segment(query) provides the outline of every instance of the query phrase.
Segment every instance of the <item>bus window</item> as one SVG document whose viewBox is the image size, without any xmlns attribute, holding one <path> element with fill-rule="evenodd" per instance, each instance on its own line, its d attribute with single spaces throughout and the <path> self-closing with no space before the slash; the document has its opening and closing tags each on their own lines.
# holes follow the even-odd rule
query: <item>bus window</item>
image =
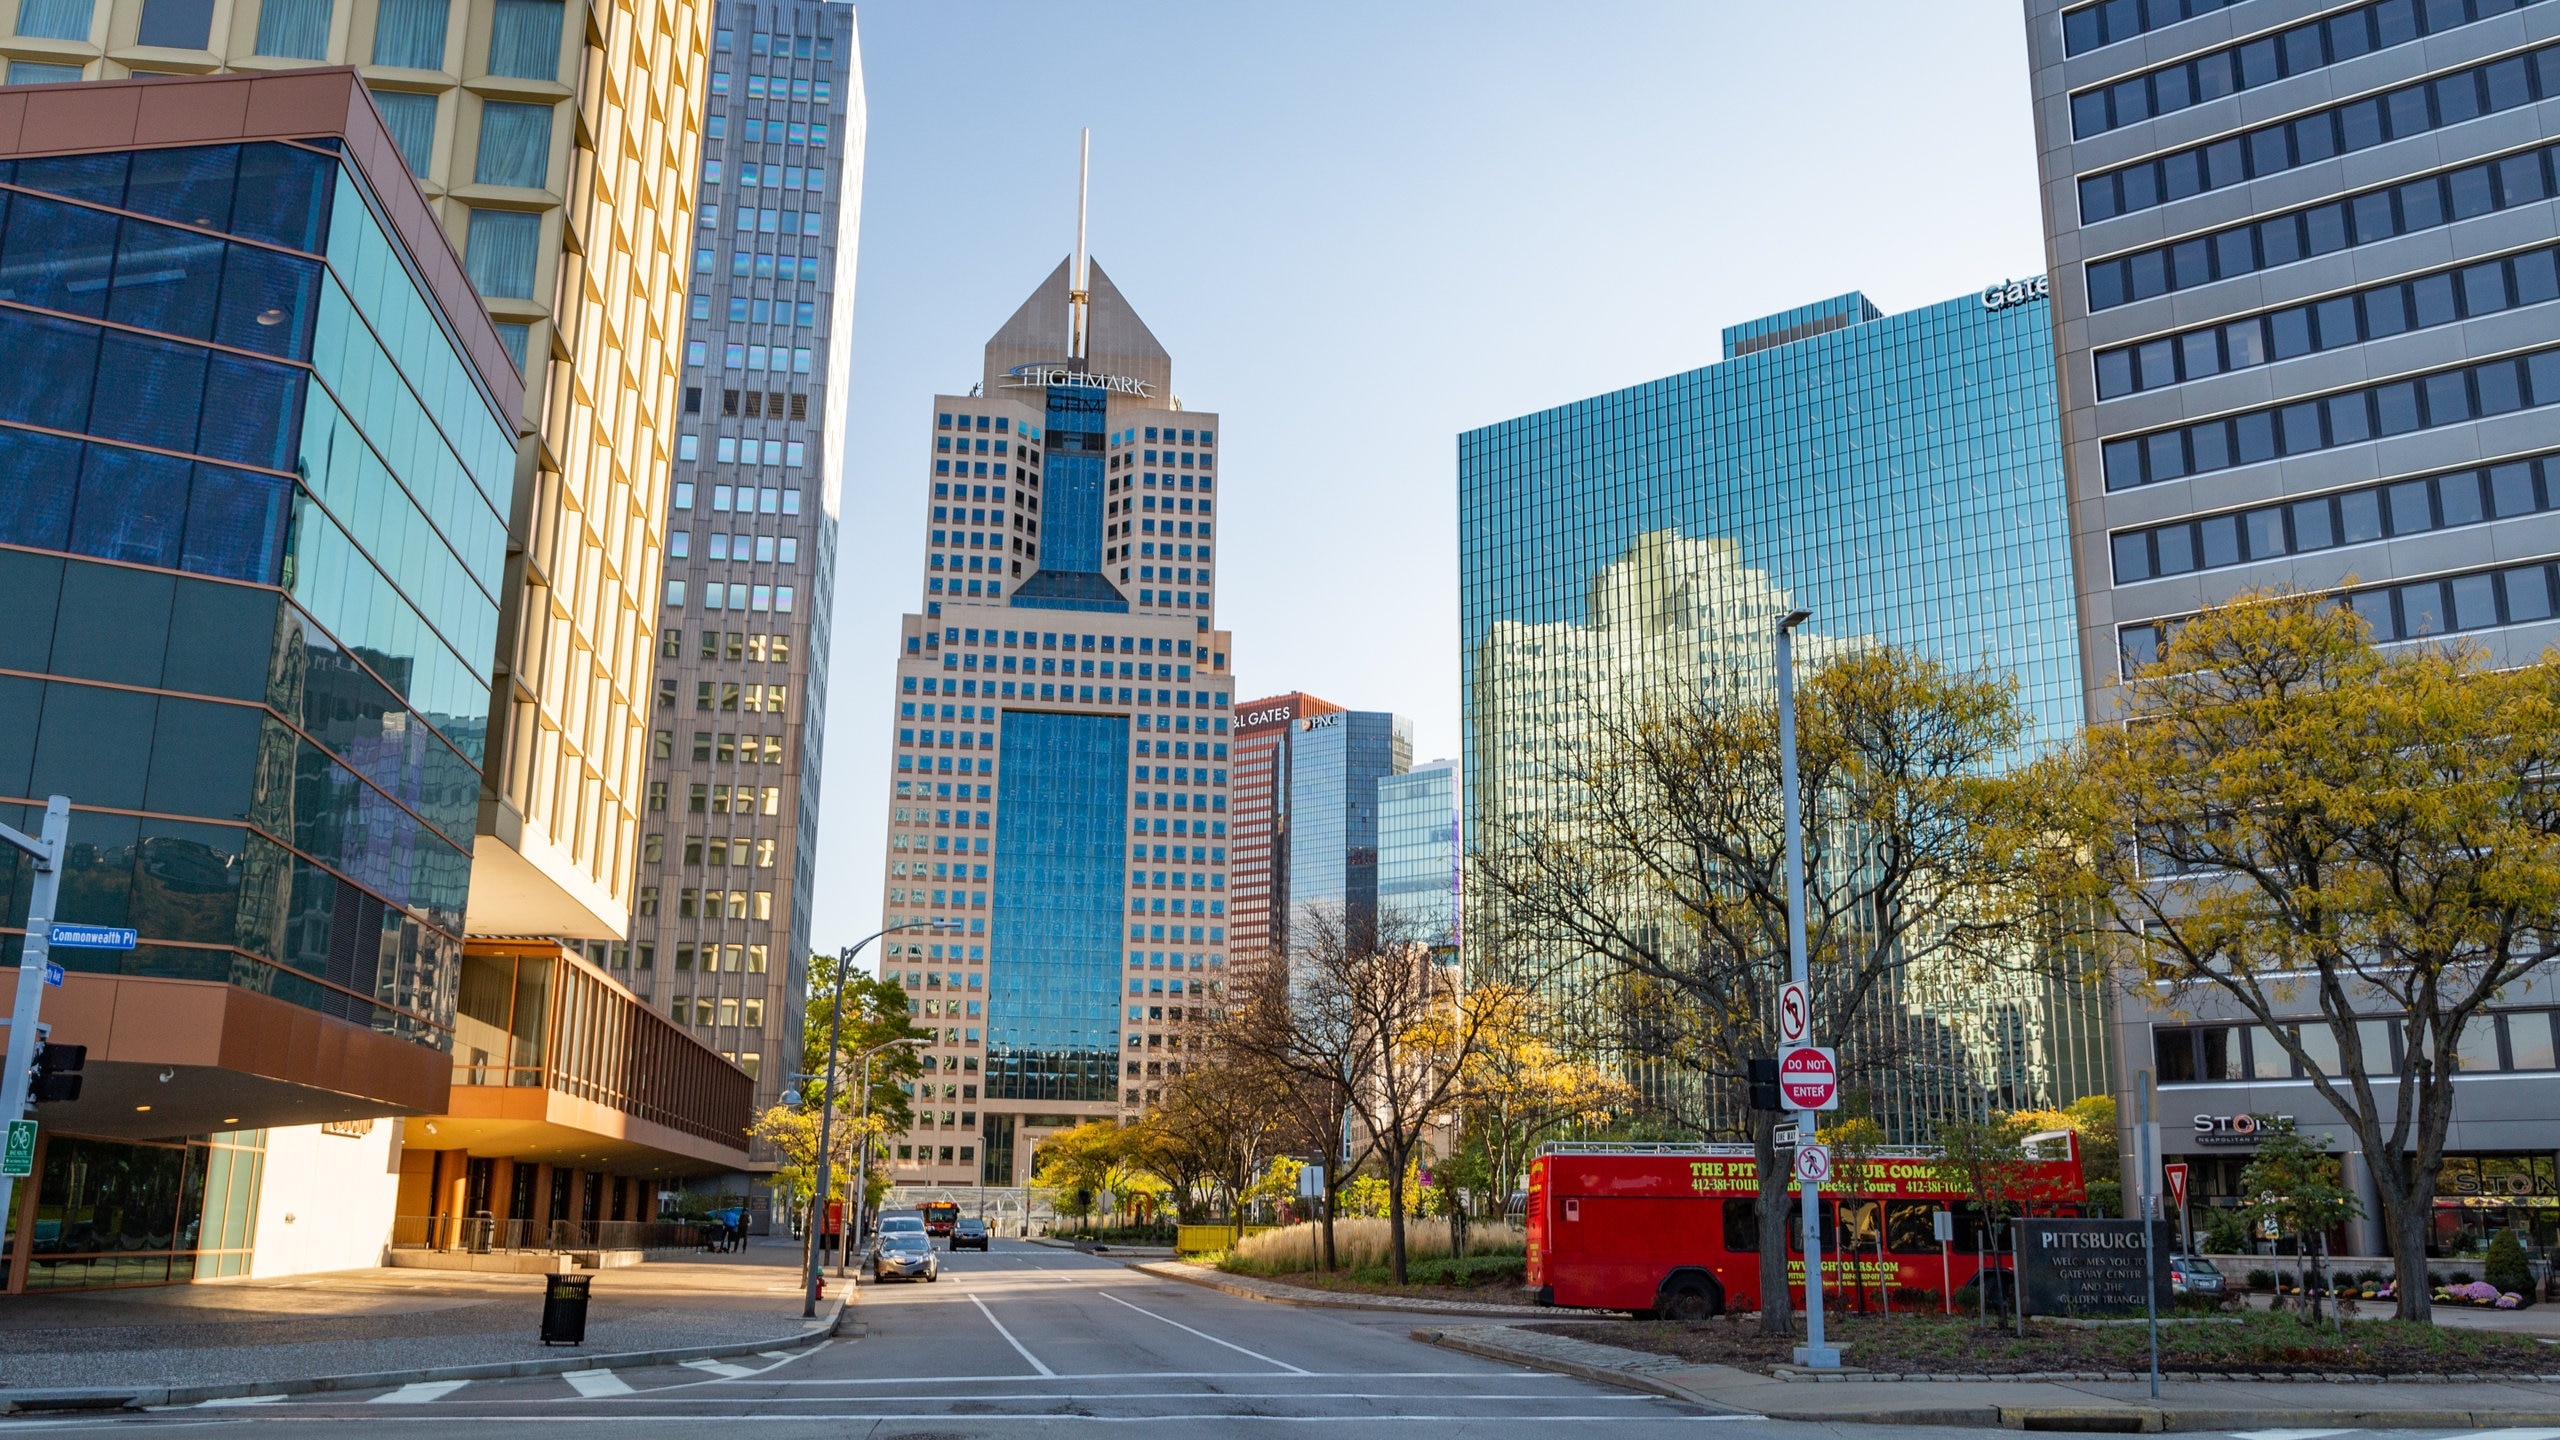
<svg viewBox="0 0 2560 1440">
<path fill-rule="evenodd" d="M 1801 1199 L 1790 1202 L 1788 1211 L 1787 1228 L 1790 1254 L 1801 1254 L 1803 1249 L 1803 1212 Z M 1825 1237 L 1835 1234 L 1838 1221 L 1837 1202 L 1826 1196 L 1822 1201 L 1820 1221 Z"/>
<path fill-rule="evenodd" d="M 1878 1244 L 1879 1202 L 1871 1199 L 1858 1199 L 1839 1202 L 1836 1213 L 1837 1228 L 1832 1233 L 1834 1247 L 1851 1253 L 1871 1254 Z"/>
<path fill-rule="evenodd" d="M 1934 1215 L 1940 1207 L 1935 1203 L 1924 1201 L 1891 1201 L 1886 1206 L 1887 1247 L 1891 1253 L 1903 1255 L 1937 1255 L 1940 1247 L 1934 1236 Z"/>
<path fill-rule="evenodd" d="M 1757 1198 L 1727 1199 L 1722 1202 L 1724 1241 L 1726 1251 L 1738 1254 L 1757 1254 L 1759 1247 L 1759 1210 Z"/>
</svg>

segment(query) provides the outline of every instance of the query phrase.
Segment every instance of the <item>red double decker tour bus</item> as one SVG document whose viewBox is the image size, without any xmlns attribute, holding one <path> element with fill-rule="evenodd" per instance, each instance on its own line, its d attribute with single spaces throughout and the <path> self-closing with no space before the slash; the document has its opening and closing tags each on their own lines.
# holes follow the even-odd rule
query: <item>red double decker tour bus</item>
<svg viewBox="0 0 2560 1440">
<path fill-rule="evenodd" d="M 1532 1161 L 1527 1202 L 1527 1281 L 1539 1304 L 1660 1314 L 1686 1319 L 1760 1307 L 1758 1174 L 1751 1146 L 1741 1145 L 1550 1144 Z M 1884 1146 L 1853 1175 L 1836 1174 L 1821 1194 L 1824 1284 L 1834 1306 L 1891 1304 L 1895 1292 L 1928 1291 L 1932 1307 L 1976 1277 L 1983 1216 L 1968 1191 L 1942 1174 L 1934 1149 Z M 2076 1137 L 2059 1131 L 2032 1137 L 2017 1173 L 2012 1212 L 2040 1216 L 2077 1215 L 2086 1198 Z M 1791 1303 L 1802 1305 L 1802 1199 L 1792 1197 L 1787 1225 Z M 1942 1209 L 1954 1213 L 1954 1240 L 1941 1246 L 1933 1216 Z M 1791 1177 L 1789 1195 L 1802 1194 Z"/>
</svg>

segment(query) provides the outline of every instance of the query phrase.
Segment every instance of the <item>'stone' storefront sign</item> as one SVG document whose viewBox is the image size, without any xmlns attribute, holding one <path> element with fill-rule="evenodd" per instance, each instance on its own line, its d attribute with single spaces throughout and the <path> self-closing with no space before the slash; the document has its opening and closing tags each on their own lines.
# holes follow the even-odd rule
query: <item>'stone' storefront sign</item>
<svg viewBox="0 0 2560 1440">
<path fill-rule="evenodd" d="M 2256 1146 L 2266 1134 L 2290 1125 L 2294 1116 L 2249 1112 L 2236 1114 L 2219 1116 L 2200 1114 L 2192 1118 L 2192 1138 L 2201 1146 Z"/>
</svg>

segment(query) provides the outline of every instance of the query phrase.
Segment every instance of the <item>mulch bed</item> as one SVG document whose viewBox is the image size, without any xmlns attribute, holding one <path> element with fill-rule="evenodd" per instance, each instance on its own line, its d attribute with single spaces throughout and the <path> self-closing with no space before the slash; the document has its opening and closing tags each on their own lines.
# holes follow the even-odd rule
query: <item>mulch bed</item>
<svg viewBox="0 0 2560 1440">
<path fill-rule="evenodd" d="M 2560 1371 L 2560 1351 L 2524 1335 L 2383 1321 L 2351 1321 L 2343 1331 L 2308 1326 L 2289 1316 L 2255 1313 L 2161 1326 L 2163 1372 L 2238 1374 L 2539 1374 Z M 2001 1375 L 2057 1372 L 2142 1370 L 2148 1367 L 2148 1332 L 2140 1325 L 2089 1327 L 2030 1324 L 2023 1341 L 2011 1326 L 1985 1326 L 1974 1318 L 1915 1315 L 1830 1317 L 1825 1339 L 1844 1350 L 1846 1365 L 1879 1373 Z M 1756 1314 L 1742 1314 L 1691 1326 L 1665 1321 L 1627 1321 L 1527 1327 L 1550 1333 L 1703 1363 L 1717 1363 L 1761 1371 L 1790 1363 L 1799 1337 L 1761 1336 Z"/>
</svg>

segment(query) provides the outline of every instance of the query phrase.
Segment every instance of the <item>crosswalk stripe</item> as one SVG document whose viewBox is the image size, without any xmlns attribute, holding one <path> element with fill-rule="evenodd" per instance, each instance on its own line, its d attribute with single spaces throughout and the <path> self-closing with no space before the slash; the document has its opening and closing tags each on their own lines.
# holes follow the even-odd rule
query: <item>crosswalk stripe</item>
<svg viewBox="0 0 2560 1440">
<path fill-rule="evenodd" d="M 199 1408 L 218 1408 L 275 1403 L 280 1402 L 288 1397 L 278 1394 L 215 1398 L 200 1402 Z"/>
<path fill-rule="evenodd" d="M 384 1404 L 420 1404 L 432 1402 L 463 1388 L 471 1382 L 465 1380 L 412 1383 L 374 1397 L 367 1403 Z"/>
<path fill-rule="evenodd" d="M 2462 1440 L 2560 1440 L 2560 1428 L 2509 1428 L 2474 1431 Z"/>
<path fill-rule="evenodd" d="M 761 1357 L 777 1360 L 789 1359 L 788 1352 L 773 1350 L 757 1352 Z"/>
<path fill-rule="evenodd" d="M 2256 1431 L 2230 1432 L 2238 1440 L 2323 1440 L 2327 1437 L 2351 1433 L 2343 1429 L 2269 1429 Z"/>
<path fill-rule="evenodd" d="M 584 1397 L 597 1398 L 629 1394 L 634 1393 L 633 1388 L 616 1373 L 608 1368 L 566 1372 L 563 1378 Z"/>
<path fill-rule="evenodd" d="M 748 1376 L 757 1373 L 753 1369 L 714 1359 L 704 1358 L 683 1362 L 684 1366 L 728 1378 Z"/>
</svg>

